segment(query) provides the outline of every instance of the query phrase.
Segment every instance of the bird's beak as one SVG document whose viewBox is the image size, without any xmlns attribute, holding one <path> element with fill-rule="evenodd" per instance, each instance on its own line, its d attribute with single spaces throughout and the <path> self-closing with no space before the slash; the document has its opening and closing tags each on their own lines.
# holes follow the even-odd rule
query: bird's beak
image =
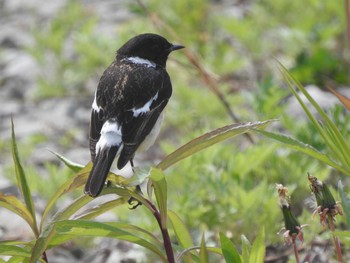
<svg viewBox="0 0 350 263">
<path fill-rule="evenodd" d="M 182 45 L 172 44 L 171 49 L 170 47 L 170 52 L 184 48 L 186 47 Z"/>
</svg>

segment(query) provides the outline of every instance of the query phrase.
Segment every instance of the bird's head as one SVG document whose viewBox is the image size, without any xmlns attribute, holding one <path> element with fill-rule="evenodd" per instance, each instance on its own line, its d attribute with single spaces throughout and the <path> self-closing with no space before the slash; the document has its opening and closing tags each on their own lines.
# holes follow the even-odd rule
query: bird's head
<svg viewBox="0 0 350 263">
<path fill-rule="evenodd" d="M 159 35 L 150 33 L 142 34 L 136 36 L 132 38 L 123 45 L 117 52 L 117 57 L 123 58 L 138 57 L 149 60 L 160 66 L 165 67 L 168 56 L 171 52 L 180 49 L 184 48 L 184 46 L 169 43 L 165 38 Z"/>
</svg>

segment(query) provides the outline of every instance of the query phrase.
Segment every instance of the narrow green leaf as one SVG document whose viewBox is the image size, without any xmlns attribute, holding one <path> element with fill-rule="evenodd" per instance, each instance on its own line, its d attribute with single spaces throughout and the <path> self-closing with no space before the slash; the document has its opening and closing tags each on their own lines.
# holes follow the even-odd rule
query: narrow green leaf
<svg viewBox="0 0 350 263">
<path fill-rule="evenodd" d="M 15 166 L 15 171 L 18 185 L 21 193 L 24 199 L 24 201 L 30 214 L 32 218 L 32 223 L 31 227 L 33 230 L 35 235 L 38 236 L 39 234 L 36 221 L 35 209 L 30 190 L 27 182 L 25 173 L 20 161 L 18 150 L 16 142 L 13 119 L 11 117 L 12 137 L 12 154 Z"/>
<path fill-rule="evenodd" d="M 119 184 L 125 187 L 135 186 L 140 185 L 149 177 L 151 169 L 149 168 L 145 168 L 135 167 L 134 170 L 134 174 L 132 177 L 128 178 L 124 178 L 124 180 Z"/>
<path fill-rule="evenodd" d="M 63 209 L 56 213 L 52 220 L 53 222 L 68 219 L 86 204 L 93 200 L 93 198 L 87 195 L 83 195 L 73 201 L 68 207 L 63 208 Z"/>
<path fill-rule="evenodd" d="M 13 245 L 0 245 L 0 255 L 15 256 L 26 257 L 30 257 L 31 255 L 31 253 L 20 247 Z"/>
<path fill-rule="evenodd" d="M 80 170 L 85 167 L 84 166 L 80 164 L 73 162 L 69 160 L 63 156 L 53 151 L 49 150 L 52 153 L 59 159 L 70 169 L 74 172 L 76 173 L 80 171 Z"/>
<path fill-rule="evenodd" d="M 73 177 L 64 183 L 56 192 L 51 198 L 48 202 L 43 213 L 40 228 L 42 229 L 44 223 L 49 212 L 57 201 L 59 197 L 60 197 L 64 194 L 72 191 L 80 187 L 86 183 L 87 179 L 87 178 L 92 167 L 92 165 L 90 161 L 86 166 L 82 169 Z"/>
<path fill-rule="evenodd" d="M 186 158 L 202 150 L 229 138 L 245 133 L 253 129 L 262 128 L 274 120 L 269 120 L 267 121 L 262 121 L 234 124 L 222 127 L 205 134 L 192 140 L 186 144 L 182 146 L 164 158 L 157 166 L 157 168 L 164 170 L 168 168 L 181 160 Z"/>
<path fill-rule="evenodd" d="M 179 243 L 183 248 L 187 248 L 195 246 L 194 245 L 191 236 L 187 228 L 184 223 L 176 213 L 170 210 L 168 210 L 168 216 L 170 221 L 172 225 L 176 236 Z"/>
<path fill-rule="evenodd" d="M 39 260 L 41 256 L 46 250 L 51 240 L 56 234 L 54 224 L 50 224 L 41 231 L 40 235 L 37 240 L 36 240 L 32 251 L 31 256 L 29 260 L 29 263 L 35 263 Z"/>
<path fill-rule="evenodd" d="M 240 263 L 241 262 L 241 258 L 238 251 L 236 247 L 231 240 L 226 237 L 223 233 L 220 233 L 220 241 L 222 252 L 227 263 L 234 262 Z"/>
<path fill-rule="evenodd" d="M 176 213 L 172 211 L 168 210 L 168 217 L 171 223 L 177 239 L 182 249 L 186 249 L 194 246 L 191 236 L 187 228 L 184 223 Z M 183 257 L 183 261 L 186 263 L 190 263 L 193 262 L 191 256 L 192 255 L 185 254 Z"/>
<path fill-rule="evenodd" d="M 97 206 L 87 210 L 81 215 L 76 218 L 78 219 L 83 219 L 85 220 L 92 219 L 116 207 L 127 203 L 129 199 L 128 197 L 120 197 L 118 198 L 101 204 Z"/>
<path fill-rule="evenodd" d="M 26 263 L 28 262 L 28 258 L 19 256 L 12 256 L 11 258 L 6 261 L 0 261 L 0 262 L 15 263 Z"/>
<path fill-rule="evenodd" d="M 265 252 L 265 232 L 263 227 L 262 227 L 252 246 L 250 254 L 250 263 L 253 263 L 264 262 Z"/>
<path fill-rule="evenodd" d="M 147 237 L 147 240 L 151 240 L 152 244 L 156 244 L 160 246 L 163 246 L 163 243 L 154 235 L 150 232 L 140 227 L 134 225 L 126 224 L 128 223 L 112 222 L 107 222 L 107 224 L 129 232 L 133 234 L 138 236 L 141 235 Z"/>
<path fill-rule="evenodd" d="M 349 238 L 350 238 L 350 231 L 335 231 L 333 232 L 332 233 L 332 234 L 338 237 Z"/>
<path fill-rule="evenodd" d="M 338 186 L 338 190 L 341 201 L 341 205 L 343 209 L 342 209 L 345 215 L 348 228 L 349 230 L 350 228 L 350 198 L 349 198 L 344 190 L 344 187 L 341 181 L 339 179 Z"/>
<path fill-rule="evenodd" d="M 4 195 L 0 191 L 0 206 L 1 206 L 13 212 L 18 215 L 22 218 L 28 223 L 31 228 L 33 228 L 34 224 L 33 218 L 32 216 L 25 205 L 15 196 L 11 195 Z M 33 231 L 35 231 L 34 228 Z"/>
<path fill-rule="evenodd" d="M 242 249 L 242 263 L 249 263 L 250 261 L 250 255 L 251 245 L 248 239 L 243 235 L 241 235 Z"/>
<path fill-rule="evenodd" d="M 304 143 L 294 139 L 288 136 L 283 135 L 261 130 L 254 130 L 259 133 L 260 133 L 265 136 L 285 144 L 292 149 L 302 152 L 332 167 L 345 174 L 350 175 L 350 171 L 349 171 L 342 166 L 335 162 L 326 155 L 318 151 L 310 145 Z"/>
<path fill-rule="evenodd" d="M 337 156 L 338 159 L 342 161 L 343 165 L 350 168 L 350 147 L 348 143 L 343 136 L 335 124 L 334 124 L 323 110 L 300 83 L 294 78 L 282 64 L 279 64 L 279 69 L 290 89 L 291 90 L 306 114 L 310 120 L 316 128 L 326 144 L 332 153 Z M 328 129 L 331 130 L 334 135 L 333 140 L 329 137 L 329 133 L 326 132 L 312 114 L 294 88 L 295 85 L 298 88 L 317 111 L 318 113 L 323 119 Z M 337 143 L 338 147 L 335 145 Z"/>
<path fill-rule="evenodd" d="M 179 254 L 177 259 L 176 262 L 182 262 L 181 260 L 184 255 L 187 255 L 190 251 L 191 253 L 191 260 L 192 258 L 194 262 L 199 262 L 199 258 L 197 255 L 196 251 L 199 250 L 200 250 L 201 247 L 199 246 L 193 246 L 195 247 L 191 247 L 184 250 Z M 217 247 L 206 247 L 207 252 L 218 254 L 218 255 L 223 256 L 223 254 L 221 248 Z M 174 247 L 178 247 L 175 245 L 174 243 Z M 183 247 L 179 248 L 182 249 L 182 248 Z"/>
<path fill-rule="evenodd" d="M 143 195 L 139 193 L 138 192 L 127 188 L 121 187 L 112 186 L 110 187 L 105 187 L 102 191 L 100 195 L 101 196 L 107 194 L 115 194 L 122 197 L 129 197 L 127 198 L 133 197 L 133 198 L 141 203 L 150 210 L 152 211 L 153 209 L 149 201 L 143 197 Z"/>
<path fill-rule="evenodd" d="M 209 263 L 208 254 L 205 242 L 205 237 L 204 233 L 203 233 L 201 241 L 200 250 L 199 255 L 200 263 Z"/>
<path fill-rule="evenodd" d="M 9 263 L 26 263 L 28 262 L 28 258 L 20 257 L 12 257 L 6 262 Z M 42 262 L 41 260 L 40 262 Z"/>
<path fill-rule="evenodd" d="M 161 170 L 156 168 L 152 168 L 149 178 L 152 180 L 152 183 L 154 187 L 154 191 L 159 209 L 161 217 L 162 227 L 164 229 L 166 228 L 167 216 L 167 184 L 164 176 L 162 171 Z"/>
<path fill-rule="evenodd" d="M 349 170 L 350 168 L 349 154 L 344 146 L 343 141 L 337 134 L 334 129 L 328 125 L 323 125 L 324 130 L 329 140 L 332 145 L 333 152 L 332 152 L 335 158 L 341 163 Z"/>
<path fill-rule="evenodd" d="M 223 256 L 223 254 L 221 248 L 217 247 L 207 247 L 207 251 L 210 252 L 215 253 L 219 255 Z"/>
<path fill-rule="evenodd" d="M 160 251 L 158 247 L 146 240 L 130 233 L 110 224 L 98 222 L 81 220 L 65 220 L 55 223 L 56 227 L 57 235 L 67 235 L 70 239 L 75 237 L 80 238 L 83 236 L 87 236 L 104 237 L 114 238 L 131 242 L 138 245 L 142 246 L 158 255 L 163 262 L 168 262 L 162 251 Z M 54 238 L 52 241 L 54 242 Z"/>
</svg>

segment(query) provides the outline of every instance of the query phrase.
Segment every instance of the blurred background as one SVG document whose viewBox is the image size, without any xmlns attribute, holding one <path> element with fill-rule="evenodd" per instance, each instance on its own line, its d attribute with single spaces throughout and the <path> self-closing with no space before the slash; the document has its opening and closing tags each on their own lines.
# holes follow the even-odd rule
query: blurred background
<svg viewBox="0 0 350 263">
<path fill-rule="evenodd" d="M 12 115 L 20 154 L 39 212 L 57 188 L 73 175 L 50 151 L 55 151 L 75 162 L 85 164 L 89 161 L 88 132 L 91 105 L 95 89 L 103 70 L 114 60 L 115 52 L 126 40 L 140 33 L 151 32 L 161 34 L 171 42 L 186 45 L 186 50 L 171 55 L 167 68 L 173 84 L 173 96 L 168 106 L 164 125 L 156 144 L 148 152 L 137 157 L 137 166 L 157 164 L 164 156 L 190 140 L 208 131 L 231 123 L 273 119 L 280 120 L 271 129 L 290 135 L 322 151 L 324 144 L 293 98 L 277 70 L 277 61 L 281 62 L 309 91 L 324 108 L 346 138 L 349 138 L 350 118 L 336 98 L 325 89 L 329 84 L 344 94 L 349 94 L 349 48 L 345 6 L 341 1 L 215 0 L 182 0 L 172 1 L 150 0 L 92 0 L 78 1 L 58 0 L 54 1 L 34 0 L 0 0 L 0 192 L 17 194 L 10 144 Z M 287 262 L 290 248 L 284 245 L 283 236 L 276 234 L 284 226 L 274 185 L 279 182 L 289 187 L 295 211 L 301 224 L 311 223 L 313 210 L 311 196 L 307 181 L 307 171 L 335 186 L 340 179 L 348 190 L 349 180 L 318 161 L 288 149 L 268 139 L 252 135 L 240 136 L 215 146 L 179 163 L 166 173 L 169 186 L 169 208 L 175 211 L 184 221 L 197 241 L 204 230 L 210 242 L 216 244 L 219 232 L 223 232 L 238 245 L 243 234 L 250 240 L 254 239 L 261 227 L 265 227 L 268 259 L 272 262 Z M 152 255 L 127 243 L 110 240 L 83 239 L 75 241 L 47 252 L 54 262 L 155 262 Z M 329 262 L 333 252 L 328 243 L 328 237 L 316 223 L 306 230 L 319 235 L 304 234 L 305 245 L 319 262 Z M 0 240 L 21 238 L 26 239 L 31 233 L 23 220 L 0 207 Z M 156 229 L 156 224 L 141 207 L 134 211 L 124 207 L 110 212 L 100 219 L 134 223 L 148 229 Z M 98 261 L 97 255 L 105 255 L 104 261 Z M 81 195 L 77 192 L 71 198 Z M 343 225 L 340 218 L 337 225 Z"/>
</svg>

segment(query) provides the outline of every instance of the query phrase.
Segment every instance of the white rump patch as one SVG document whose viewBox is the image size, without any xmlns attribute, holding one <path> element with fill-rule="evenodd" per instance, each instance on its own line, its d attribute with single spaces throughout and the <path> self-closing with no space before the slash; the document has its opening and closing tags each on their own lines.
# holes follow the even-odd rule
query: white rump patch
<svg viewBox="0 0 350 263">
<path fill-rule="evenodd" d="M 127 60 L 135 64 L 144 65 L 148 67 L 155 68 L 156 68 L 156 63 L 153 62 L 147 59 L 146 59 L 139 57 L 129 57 L 124 59 Z"/>
<path fill-rule="evenodd" d="M 95 91 L 94 100 L 92 104 L 92 109 L 96 111 L 97 112 L 99 112 L 101 108 L 101 106 L 100 108 L 97 104 L 96 97 L 96 92 L 98 91 Z"/>
<path fill-rule="evenodd" d="M 158 92 L 157 92 L 154 97 L 153 97 L 141 107 L 139 108 L 134 108 L 132 109 L 133 113 L 133 117 L 137 117 L 141 114 L 143 114 L 149 111 L 150 111 L 150 106 L 152 105 L 153 101 L 155 101 L 158 97 Z"/>
<path fill-rule="evenodd" d="M 99 140 L 96 145 L 96 155 L 98 154 L 100 150 L 114 146 L 119 146 L 122 142 L 122 137 L 121 128 L 119 124 L 115 121 L 111 120 L 113 121 L 107 120 L 109 121 L 105 122 L 101 130 L 101 136 Z"/>
</svg>

